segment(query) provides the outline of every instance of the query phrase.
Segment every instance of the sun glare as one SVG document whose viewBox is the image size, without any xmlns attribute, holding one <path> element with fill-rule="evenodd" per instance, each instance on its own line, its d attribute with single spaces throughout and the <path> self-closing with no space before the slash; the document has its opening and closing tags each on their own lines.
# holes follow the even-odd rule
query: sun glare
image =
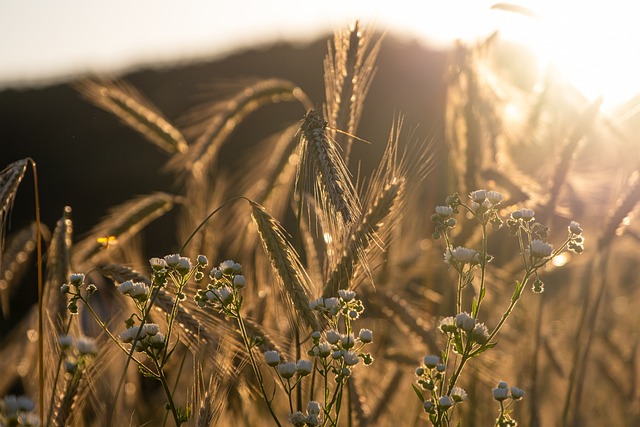
<svg viewBox="0 0 640 427">
<path fill-rule="evenodd" d="M 493 8 L 494 13 L 501 15 L 499 30 L 503 37 L 521 43 L 530 49 L 537 57 L 542 68 L 551 67 L 554 73 L 564 79 L 590 100 L 603 96 L 605 107 L 612 107 L 631 98 L 640 91 L 640 56 L 635 45 L 640 36 L 640 30 L 635 3 L 616 0 L 605 2 L 587 2 L 567 1 L 561 2 L 545 0 L 541 1 L 518 2 L 517 4 L 532 12 L 534 16 L 527 16 L 503 4 Z"/>
</svg>

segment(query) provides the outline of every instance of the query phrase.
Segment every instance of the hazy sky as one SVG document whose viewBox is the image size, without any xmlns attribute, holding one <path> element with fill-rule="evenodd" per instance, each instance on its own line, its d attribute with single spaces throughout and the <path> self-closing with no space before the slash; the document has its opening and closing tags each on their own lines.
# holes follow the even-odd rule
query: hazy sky
<svg viewBox="0 0 640 427">
<path fill-rule="evenodd" d="M 542 19 L 532 19 L 516 14 L 490 9 L 498 1 L 478 0 L 326 0 L 321 1 L 214 0 L 0 0 L 0 88 L 47 83 L 90 72 L 118 72 L 138 66 L 220 56 L 238 49 L 263 45 L 283 40 L 304 42 L 343 26 L 355 17 L 375 22 L 378 28 L 432 42 L 446 43 L 459 38 L 470 39 L 499 28 L 505 36 L 523 41 L 533 47 L 544 60 L 549 61 L 590 97 L 604 93 L 607 101 L 624 99 L 640 89 L 640 56 L 635 45 L 640 38 L 636 2 L 620 0 L 596 0 L 589 2 L 581 0 L 525 0 L 509 2 L 532 8 Z"/>
<path fill-rule="evenodd" d="M 0 0 L 0 87 L 91 71 L 116 70 L 141 64 L 220 55 L 237 49 L 283 40 L 306 41 L 344 25 L 350 18 L 359 17 L 375 21 L 380 28 L 406 32 L 421 37 L 428 35 L 440 41 L 464 35 L 468 28 L 478 29 L 471 21 L 481 19 L 479 12 L 489 16 L 489 2 L 482 0 L 437 2 L 437 6 L 421 5 L 419 1 L 327 0 L 320 2 L 301 1 L 217 0 L 202 1 L 192 0 L 171 1 L 161 0 Z M 470 13 L 462 15 L 458 12 L 465 9 Z"/>
</svg>

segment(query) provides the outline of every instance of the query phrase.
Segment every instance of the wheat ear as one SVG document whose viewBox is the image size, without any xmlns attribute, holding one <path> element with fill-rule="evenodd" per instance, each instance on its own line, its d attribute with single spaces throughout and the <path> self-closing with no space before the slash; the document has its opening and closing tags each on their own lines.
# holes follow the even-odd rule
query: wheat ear
<svg viewBox="0 0 640 427">
<path fill-rule="evenodd" d="M 67 206 L 64 209 L 63 216 L 58 221 L 54 230 L 50 245 L 47 252 L 47 274 L 44 292 L 44 300 L 50 316 L 55 314 L 57 323 L 54 324 L 58 334 L 63 333 L 62 330 L 63 321 L 69 313 L 66 307 L 66 300 L 60 292 L 60 286 L 68 281 L 70 272 L 71 252 L 73 225 L 71 218 L 71 208 Z"/>
<path fill-rule="evenodd" d="M 300 261 L 297 253 L 285 237 L 285 232 L 280 224 L 260 205 L 250 200 L 253 220 L 258 230 L 263 247 L 279 280 L 285 299 L 290 302 L 295 314 L 290 312 L 290 319 L 295 325 L 297 319 L 301 319 L 309 327 L 316 331 L 318 325 L 314 312 L 309 308 L 310 281 Z"/>
<path fill-rule="evenodd" d="M 353 139 L 350 135 L 355 133 L 359 123 L 363 106 L 375 73 L 375 62 L 381 46 L 382 36 L 375 39 L 371 37 L 369 29 L 362 26 L 360 22 L 356 21 L 347 29 L 335 31 L 333 43 L 329 42 L 327 53 L 324 62 L 324 75 L 327 119 L 332 128 L 347 131 L 349 135 L 334 133 L 333 136 L 344 149 L 345 157 L 348 160 Z"/>
<path fill-rule="evenodd" d="M 23 276 L 30 264 L 29 262 L 36 247 L 37 232 L 35 223 L 31 224 L 11 234 L 6 247 L 2 256 L 0 274 L 0 297 L 2 313 L 6 318 L 10 313 L 9 300 L 16 287 L 19 285 Z M 48 230 L 43 228 L 43 237 L 48 241 Z"/>
<path fill-rule="evenodd" d="M 0 254 L 2 253 L 4 246 L 4 236 L 6 225 L 7 215 L 11 208 L 17 192 L 17 190 L 25 174 L 29 159 L 21 159 L 10 164 L 0 172 Z M 0 271 L 2 268 L 2 257 L 0 257 Z"/>
<path fill-rule="evenodd" d="M 95 105 L 115 115 L 123 122 L 141 134 L 148 140 L 169 153 L 182 153 L 188 151 L 188 145 L 182 133 L 163 116 L 156 107 L 139 92 L 128 84 L 122 82 L 116 83 L 86 80 L 76 84 L 76 89 L 88 100 Z"/>
<path fill-rule="evenodd" d="M 299 164 L 296 185 L 301 193 L 311 190 L 316 202 L 327 217 L 327 221 L 331 227 L 330 231 L 334 238 L 341 237 L 360 215 L 360 204 L 346 166 L 334 141 L 328 137 L 326 130 L 327 123 L 323 120 L 318 110 L 311 110 L 305 115 L 301 128 L 303 142 L 300 147 L 301 155 L 301 160 Z M 312 190 L 308 187 L 313 185 Z"/>
<path fill-rule="evenodd" d="M 265 104 L 286 101 L 299 101 L 306 109 L 310 104 L 308 98 L 300 88 L 287 80 L 270 79 L 258 82 L 245 88 L 229 99 L 211 108 L 215 113 L 212 117 L 208 118 L 208 123 L 204 131 L 192 146 L 188 152 L 171 160 L 169 164 L 170 168 L 191 173 L 196 178 L 201 178 L 217 155 L 220 148 L 239 123 L 248 115 Z"/>
<path fill-rule="evenodd" d="M 351 278 L 353 277 L 355 267 L 362 257 L 362 253 L 368 249 L 374 239 L 376 234 L 392 211 L 394 206 L 397 202 L 400 194 L 404 185 L 404 178 L 393 178 L 374 199 L 370 207 L 350 239 L 345 249 L 341 258 L 330 274 L 323 292 L 325 297 L 336 295 L 339 289 L 347 289 Z"/>
</svg>

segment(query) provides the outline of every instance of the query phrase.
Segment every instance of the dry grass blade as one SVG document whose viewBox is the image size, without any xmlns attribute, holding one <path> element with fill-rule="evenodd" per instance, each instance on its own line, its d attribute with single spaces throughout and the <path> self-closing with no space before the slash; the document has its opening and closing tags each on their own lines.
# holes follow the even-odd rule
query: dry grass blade
<svg viewBox="0 0 640 427">
<path fill-rule="evenodd" d="M 183 153 L 189 149 L 183 134 L 167 120 L 149 100 L 131 86 L 122 82 L 116 83 L 86 80 L 76 85 L 76 89 L 88 100 L 95 105 L 115 115 L 123 122 L 141 134 L 150 141 L 168 153 Z"/>
<path fill-rule="evenodd" d="M 3 317 L 10 314 L 9 299 L 16 288 L 19 284 L 27 269 L 32 255 L 36 248 L 36 241 L 37 231 L 35 223 L 34 223 L 12 234 L 8 240 L 8 243 L 2 256 L 0 275 L 0 298 Z M 48 231 L 44 230 L 46 240 Z"/>
<path fill-rule="evenodd" d="M 340 238 L 360 216 L 360 204 L 348 171 L 336 144 L 326 133 L 326 123 L 317 110 L 311 110 L 305 115 L 301 128 L 303 142 L 300 147 L 301 155 L 296 182 L 296 187 L 301 193 L 308 192 L 312 193 L 316 202 L 327 217 L 327 221 L 331 228 L 330 232 L 335 240 Z"/>
<path fill-rule="evenodd" d="M 170 167 L 191 173 L 197 178 L 201 178 L 217 154 L 220 148 L 239 123 L 248 115 L 263 105 L 274 102 L 293 101 L 300 101 L 305 108 L 311 104 L 303 91 L 292 83 L 285 80 L 272 79 L 259 82 L 245 88 L 228 100 L 211 108 L 217 113 L 208 119 L 208 123 L 204 131 L 186 154 L 175 157 L 170 163 Z"/>
<path fill-rule="evenodd" d="M 375 74 L 375 64 L 380 48 L 382 38 L 372 39 L 369 30 L 356 21 L 349 29 L 336 31 L 332 44 L 329 42 L 327 55 L 324 61 L 324 67 L 327 119 L 331 127 L 343 130 L 351 134 L 355 133 L 359 123 L 364 102 Z M 346 159 L 348 160 L 352 141 L 351 136 L 335 133 L 334 137 L 344 149 Z"/>
<path fill-rule="evenodd" d="M 349 282 L 353 276 L 356 265 L 362 258 L 362 253 L 368 249 L 375 237 L 375 235 L 391 213 L 398 200 L 404 185 L 404 178 L 393 178 L 383 189 L 373 201 L 371 206 L 365 215 L 350 239 L 345 249 L 341 258 L 330 274 L 323 292 L 323 296 L 329 296 L 336 295 L 338 290 L 348 288 Z"/>
<path fill-rule="evenodd" d="M 286 307 L 293 306 L 293 312 L 288 311 L 291 323 L 297 324 L 299 319 L 315 331 L 317 327 L 317 320 L 314 313 L 309 306 L 309 295 L 311 295 L 311 284 L 295 250 L 287 240 L 282 226 L 260 205 L 254 202 L 250 202 L 253 220 L 258 230 L 263 247 L 273 267 L 277 274 L 285 301 L 291 302 Z"/>
<path fill-rule="evenodd" d="M 60 286 L 68 281 L 70 272 L 71 252 L 73 225 L 71 218 L 71 208 L 67 206 L 64 210 L 63 217 L 57 222 L 50 245 L 47 252 L 47 274 L 44 293 L 44 300 L 49 316 L 56 317 L 54 325 L 57 329 L 58 334 L 62 333 L 62 320 L 67 317 L 66 300 L 60 292 Z"/>
<path fill-rule="evenodd" d="M 90 260 L 98 261 L 107 252 L 101 240 L 115 238 L 119 243 L 123 243 L 132 236 L 136 234 L 152 221 L 163 215 L 172 208 L 175 201 L 175 196 L 165 193 L 159 192 L 150 195 L 139 197 L 124 203 L 112 209 L 108 217 L 93 228 L 89 236 L 77 245 L 77 249 L 73 255 L 73 264 L 77 267 Z"/>
</svg>

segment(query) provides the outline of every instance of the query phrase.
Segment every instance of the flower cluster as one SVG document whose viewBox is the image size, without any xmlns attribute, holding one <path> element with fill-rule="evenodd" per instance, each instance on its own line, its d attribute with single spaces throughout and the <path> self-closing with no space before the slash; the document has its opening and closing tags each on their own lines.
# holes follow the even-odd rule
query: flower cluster
<svg viewBox="0 0 640 427">
<path fill-rule="evenodd" d="M 342 289 L 338 291 L 339 297 L 334 297 L 326 298 L 322 297 L 314 300 L 309 303 L 310 308 L 319 312 L 327 318 L 337 317 L 341 314 L 348 318 L 350 320 L 355 320 L 361 315 L 364 310 L 364 306 L 361 300 L 357 299 L 354 291 Z"/>
<path fill-rule="evenodd" d="M 60 335 L 58 338 L 58 343 L 65 358 L 65 369 L 67 373 L 73 373 L 86 367 L 98 353 L 98 348 L 94 339 L 89 337 L 79 337 L 77 339 L 70 335 Z"/>
<path fill-rule="evenodd" d="M 142 327 L 138 326 L 130 326 L 119 334 L 119 338 L 125 343 L 135 343 L 135 350 L 139 352 L 143 352 L 148 354 L 157 356 L 164 348 L 166 344 L 165 336 L 159 330 L 159 326 L 154 323 L 145 323 Z"/>
<path fill-rule="evenodd" d="M 190 258 L 182 256 L 178 254 L 171 254 L 161 258 L 151 258 L 149 261 L 152 271 L 152 285 L 162 287 L 166 286 L 170 278 L 179 288 L 192 277 L 197 281 L 203 280 L 204 276 L 203 269 L 207 266 L 208 262 L 207 257 L 199 254 L 194 265 Z M 181 299 L 184 299 L 184 295 L 180 295 Z"/>
<path fill-rule="evenodd" d="M 434 355 L 428 355 L 423 358 L 423 363 L 417 368 L 415 373 L 418 378 L 418 383 L 422 390 L 426 390 L 431 393 L 431 397 L 427 399 L 417 390 L 423 403 L 423 409 L 434 419 L 441 417 L 441 414 L 446 412 L 457 404 L 467 400 L 467 394 L 465 390 L 459 387 L 452 387 L 448 393 L 439 395 L 438 390 L 439 385 L 443 384 L 446 369 L 446 365 L 442 363 L 439 357 Z"/>
<path fill-rule="evenodd" d="M 500 403 L 500 412 L 497 420 L 496 421 L 496 426 L 503 427 L 515 427 L 517 424 L 515 420 L 510 417 L 508 408 L 505 404 L 511 401 L 511 403 L 522 399 L 525 393 L 523 390 L 513 386 L 509 388 L 508 384 L 504 381 L 500 381 L 497 386 L 498 387 L 492 389 L 493 398 Z"/>
<path fill-rule="evenodd" d="M 299 411 L 290 414 L 288 417 L 289 422 L 296 427 L 300 427 L 307 426 L 311 427 L 320 425 L 322 421 L 321 414 L 321 408 L 319 403 L 315 401 L 309 401 L 307 407 L 306 415 Z"/>
<path fill-rule="evenodd" d="M 572 221 L 568 227 L 569 235 L 569 242 L 567 246 L 569 250 L 578 254 L 582 253 L 584 250 L 584 238 L 582 235 L 582 229 L 577 221 Z"/>
<path fill-rule="evenodd" d="M 461 348 L 466 344 L 474 344 L 485 345 L 489 339 L 489 334 L 488 329 L 484 323 L 479 322 L 465 311 L 454 316 L 450 316 L 445 318 L 440 321 L 439 328 L 445 334 L 452 338 L 457 348 Z"/>
<path fill-rule="evenodd" d="M 195 299 L 199 307 L 204 307 L 209 303 L 223 310 L 234 307 L 241 299 L 239 291 L 245 287 L 246 281 L 244 275 L 242 275 L 242 268 L 240 264 L 230 260 L 225 260 L 218 267 L 214 267 L 209 274 L 210 282 L 205 289 L 198 289 Z"/>
<path fill-rule="evenodd" d="M 33 412 L 35 408 L 35 404 L 32 400 L 25 396 L 7 395 L 0 402 L 0 426 L 40 426 L 38 416 Z"/>
<path fill-rule="evenodd" d="M 69 282 L 62 285 L 60 289 L 61 292 L 70 296 L 70 298 L 67 304 L 67 308 L 71 314 L 78 314 L 78 308 L 77 301 L 83 299 L 81 291 L 85 286 L 85 275 L 81 273 L 72 273 Z M 95 284 L 90 284 L 86 286 L 86 291 L 87 299 L 97 290 Z"/>
</svg>

